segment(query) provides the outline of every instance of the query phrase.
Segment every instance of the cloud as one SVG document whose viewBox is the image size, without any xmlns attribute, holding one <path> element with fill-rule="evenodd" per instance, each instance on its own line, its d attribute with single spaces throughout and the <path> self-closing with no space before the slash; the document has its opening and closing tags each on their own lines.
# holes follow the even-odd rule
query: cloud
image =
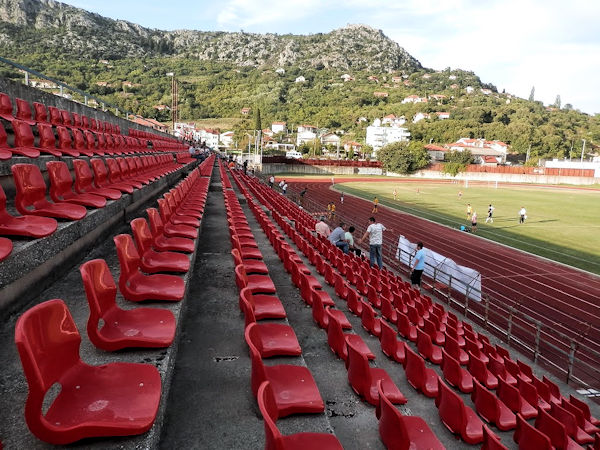
<svg viewBox="0 0 600 450">
<path fill-rule="evenodd" d="M 219 28 L 227 30 L 238 30 L 241 28 L 250 28 L 260 32 L 260 26 L 269 26 L 262 32 L 270 32 L 274 26 L 280 25 L 292 21 L 303 20 L 313 14 L 319 7 L 319 0 L 308 0 L 304 1 L 298 0 L 283 1 L 268 0 L 264 1 L 258 0 L 232 0 L 227 2 L 217 16 L 217 23 Z"/>
</svg>

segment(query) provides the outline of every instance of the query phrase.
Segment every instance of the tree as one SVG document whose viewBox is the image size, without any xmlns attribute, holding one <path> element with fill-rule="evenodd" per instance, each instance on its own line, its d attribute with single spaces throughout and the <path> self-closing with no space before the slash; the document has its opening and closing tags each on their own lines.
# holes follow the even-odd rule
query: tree
<svg viewBox="0 0 600 450">
<path fill-rule="evenodd" d="M 535 86 L 533 86 L 530 93 L 529 98 L 528 100 L 533 102 L 535 99 Z"/>
<path fill-rule="evenodd" d="M 257 130 L 262 130 L 261 116 L 260 109 L 260 108 L 256 107 L 255 110 L 254 125 L 254 129 Z"/>
<path fill-rule="evenodd" d="M 445 163 L 443 164 L 442 173 L 448 174 L 454 177 L 459 173 L 465 171 L 469 164 L 471 164 L 473 161 L 472 153 L 468 150 L 462 151 L 451 151 L 445 154 Z"/>
<path fill-rule="evenodd" d="M 382 164 L 386 170 L 403 174 L 412 173 L 426 166 L 429 162 L 429 156 L 422 143 L 423 142 L 413 141 L 409 143 L 403 142 L 395 142 L 385 146 L 377 152 L 378 159 Z"/>
</svg>

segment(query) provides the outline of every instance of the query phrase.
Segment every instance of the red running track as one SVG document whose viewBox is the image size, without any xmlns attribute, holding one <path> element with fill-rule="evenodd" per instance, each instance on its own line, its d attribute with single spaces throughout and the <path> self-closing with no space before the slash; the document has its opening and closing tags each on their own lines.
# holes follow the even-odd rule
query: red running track
<svg viewBox="0 0 600 450">
<path fill-rule="evenodd" d="M 482 274 L 482 291 L 495 300 L 491 303 L 505 308 L 512 307 L 582 343 L 597 355 L 590 357 L 588 352 L 576 356 L 591 363 L 597 363 L 600 350 L 600 277 L 511 248 L 380 205 L 377 220 L 394 231 L 386 234 L 385 240 L 396 245 L 400 233 L 412 242 L 423 241 L 426 247 L 451 258 L 458 264 L 477 269 Z M 344 204 L 340 205 L 338 192 L 331 190 L 331 179 L 290 182 L 290 191 L 298 191 L 308 185 L 306 203 L 315 202 L 323 212 L 328 202 L 335 201 L 339 216 L 364 229 L 371 214 L 372 202 L 346 194 Z M 561 347 L 563 351 L 569 351 L 568 342 L 546 335 L 545 340 Z M 494 322 L 502 324 L 503 317 L 496 317 Z M 388 247 L 388 257 L 391 257 L 392 247 Z"/>
</svg>

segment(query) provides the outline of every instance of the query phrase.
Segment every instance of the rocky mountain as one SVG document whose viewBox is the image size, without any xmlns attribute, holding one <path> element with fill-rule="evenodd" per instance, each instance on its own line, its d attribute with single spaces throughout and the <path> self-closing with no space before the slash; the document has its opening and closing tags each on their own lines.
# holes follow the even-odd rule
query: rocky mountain
<svg viewBox="0 0 600 450">
<path fill-rule="evenodd" d="M 0 44 L 10 52 L 30 50 L 65 54 L 82 58 L 116 59 L 145 56 L 183 56 L 206 61 L 215 61 L 249 67 L 283 67 L 292 65 L 304 68 L 308 67 L 345 70 L 371 70 L 379 72 L 388 72 L 400 70 L 411 72 L 422 68 L 420 63 L 381 31 L 364 25 L 352 25 L 324 34 L 298 35 L 259 34 L 240 32 L 208 32 L 189 30 L 165 31 L 147 28 L 122 20 L 114 20 L 52 0 L 0 0 Z"/>
</svg>

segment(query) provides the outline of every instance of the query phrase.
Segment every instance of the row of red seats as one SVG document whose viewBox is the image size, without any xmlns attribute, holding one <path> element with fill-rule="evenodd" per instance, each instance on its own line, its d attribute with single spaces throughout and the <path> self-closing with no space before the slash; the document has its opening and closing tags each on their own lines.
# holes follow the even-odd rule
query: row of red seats
<svg viewBox="0 0 600 450">
<path fill-rule="evenodd" d="M 277 448 L 286 449 L 306 447 L 324 449 L 343 449 L 335 436 L 324 433 L 299 433 L 285 436 L 281 434 L 276 425 L 278 418 L 294 414 L 311 413 L 323 413 L 324 403 L 313 377 L 308 368 L 302 366 L 290 365 L 265 366 L 261 359 L 276 356 L 301 356 L 302 350 L 292 327 L 286 324 L 269 322 L 264 324 L 256 320 L 268 318 L 286 318 L 285 310 L 276 296 L 276 289 L 268 273 L 268 269 L 262 260 L 262 255 L 221 163 L 220 168 L 232 244 L 232 253 L 236 266 L 236 282 L 240 291 L 240 306 L 245 316 L 245 339 L 249 348 L 252 366 L 251 382 L 252 392 L 256 398 L 263 417 L 266 437 L 265 449 Z"/>
<path fill-rule="evenodd" d="M 346 362 L 349 383 L 358 394 L 372 404 L 378 406 L 377 412 L 383 441 L 390 448 L 397 448 L 401 445 L 405 448 L 410 443 L 418 448 L 444 448 L 420 417 L 405 417 L 392 404 L 404 403 L 407 401 L 384 369 L 370 368 L 368 360 L 376 358 L 359 335 L 344 332 L 352 327 L 342 311 L 332 308 L 335 304 L 326 292 L 322 290 L 318 281 L 311 274 L 307 267 L 303 265 L 291 246 L 283 241 L 279 233 L 262 210 L 256 206 L 253 200 L 237 180 L 239 188 L 247 195 L 249 205 L 273 244 L 286 269 L 291 272 L 293 281 L 301 290 L 302 297 L 312 308 L 314 321 L 322 328 L 327 330 L 328 342 L 333 352 Z M 273 210 L 275 221 L 280 222 L 281 216 Z M 394 430 L 390 435 L 386 430 Z"/>
<path fill-rule="evenodd" d="M 0 160 L 10 159 L 14 155 L 26 156 L 32 158 L 36 158 L 42 153 L 58 157 L 65 156 L 77 157 L 81 155 L 90 157 L 96 155 L 101 156 L 140 153 L 148 151 L 146 144 L 138 139 L 118 134 L 112 134 L 89 130 L 82 130 L 75 128 L 70 129 L 61 125 L 56 126 L 46 123 L 41 123 L 37 125 L 38 138 L 37 143 L 31 126 L 26 122 L 19 120 L 14 120 L 11 125 L 14 136 L 13 146 L 8 145 L 5 128 L 0 123 Z"/>
<path fill-rule="evenodd" d="M 69 220 L 79 220 L 86 216 L 88 208 L 103 208 L 109 200 L 115 200 L 121 197 L 121 192 L 130 193 L 181 167 L 168 155 L 143 157 L 95 159 L 90 160 L 94 176 L 85 160 L 74 160 L 75 183 L 65 162 L 59 161 L 51 161 L 46 164 L 50 181 L 49 195 L 52 201 L 47 200 L 47 188 L 39 167 L 29 164 L 16 164 L 11 167 L 16 190 L 15 207 L 23 217 L 14 217 L 6 211 L 6 196 L 0 186 L 0 235 L 9 236 L 23 236 L 37 238 L 45 237 L 53 233 L 57 227 L 56 219 Z M 0 261 L 9 256 L 12 251 L 13 245 L 9 239 L 0 238 Z"/>
<path fill-rule="evenodd" d="M 25 312 L 17 321 L 15 339 L 29 388 L 25 416 L 30 430 L 40 439 L 53 444 L 67 444 L 85 438 L 103 436 L 122 436 L 142 433 L 151 428 L 157 414 L 161 392 L 161 378 L 157 368 L 149 364 L 114 363 L 93 367 L 81 361 L 79 353 L 81 338 L 66 304 L 57 298 L 38 305 Z M 103 350 L 111 351 L 134 347 L 167 347 L 173 342 L 176 327 L 175 318 L 170 310 L 155 308 L 120 309 L 116 303 L 117 287 L 105 261 L 98 259 L 85 262 L 80 269 L 90 309 L 87 330 L 92 343 Z M 114 239 L 120 264 L 119 288 L 126 300 L 137 301 L 150 299 L 167 300 L 182 300 L 184 291 L 183 279 L 175 275 L 153 273 L 157 271 L 186 272 L 189 268 L 189 257 L 171 250 L 194 251 L 194 240 L 184 246 L 180 240 L 169 242 L 171 238 L 163 234 L 161 218 L 156 210 L 148 209 L 152 233 L 144 219 L 135 219 L 131 225 L 136 242 L 127 234 L 118 235 Z M 170 192 L 175 205 L 175 215 L 186 213 L 193 207 L 201 217 L 208 190 L 208 178 L 201 178 L 199 167 Z M 44 414 L 42 408 L 46 393 L 56 383 L 61 384 L 61 390 Z M 165 265 L 146 267 L 143 262 L 154 256 Z M 208 165 L 214 164 L 213 156 L 204 162 Z"/>
<path fill-rule="evenodd" d="M 444 341 L 440 332 L 436 327 L 429 327 L 429 335 L 419 329 L 414 330 L 417 332 L 414 340 L 417 340 L 417 346 L 420 352 L 431 358 L 437 363 L 442 363 L 443 373 L 447 381 L 454 385 L 458 385 L 461 390 L 469 392 L 473 389 L 473 379 L 469 380 L 469 375 L 465 375 L 466 371 L 460 367 L 459 360 L 465 365 L 466 363 L 464 356 L 468 356 L 460 347 L 457 343 L 457 339 L 462 339 L 457 334 L 456 327 L 452 328 L 452 324 L 457 325 L 455 319 L 454 322 L 448 325 L 450 330 L 454 330 L 452 336 L 448 337 L 448 342 L 453 344 L 448 346 L 448 353 L 446 349 L 437 352 L 435 356 L 428 350 L 432 348 L 431 339 L 431 333 L 442 342 Z M 537 416 L 537 411 L 531 407 L 527 408 L 526 404 L 519 395 L 519 391 L 517 391 L 508 383 L 501 376 L 507 373 L 503 366 L 500 366 L 501 362 L 494 356 L 491 366 L 495 367 L 495 371 L 499 376 L 501 387 L 499 396 L 512 406 L 512 408 L 516 413 L 531 417 L 531 411 L 534 411 Z M 568 435 L 575 438 L 581 443 L 589 443 L 593 442 L 593 438 L 585 433 L 583 428 L 587 427 L 588 431 L 594 432 L 598 429 L 585 418 L 585 408 L 575 407 L 571 402 L 567 402 L 563 399 L 562 404 L 573 411 L 577 410 L 568 422 L 573 425 L 567 427 L 566 433 L 556 438 L 558 439 Z M 425 372 L 425 368 L 420 357 L 416 355 L 417 358 L 421 360 L 421 364 L 416 365 L 421 366 L 422 370 L 416 372 L 412 384 L 421 389 L 431 396 L 438 397 L 438 392 L 442 384 L 435 373 L 429 368 L 429 375 Z M 381 319 L 379 323 L 374 318 L 372 309 L 366 302 L 362 302 L 363 307 L 362 311 L 370 311 L 369 314 L 362 314 L 363 320 L 363 325 L 371 332 L 378 335 L 387 328 L 384 326 L 385 320 Z M 528 379 L 525 374 L 522 374 L 520 367 L 527 368 L 530 374 L 532 370 L 527 366 L 519 361 L 510 365 L 512 371 L 519 377 L 520 383 L 522 378 L 524 387 Z M 398 349 L 402 346 L 391 345 L 396 348 L 391 348 L 383 351 L 387 354 L 394 355 L 395 359 L 401 360 L 405 353 L 404 349 Z M 392 309 L 388 308 L 391 313 L 385 314 L 385 305 L 392 305 L 388 299 L 387 303 L 383 301 L 382 316 L 388 320 L 390 315 L 403 314 L 400 310 L 396 311 Z M 415 324 L 419 323 L 420 327 L 426 327 L 426 324 L 431 323 L 427 318 L 423 318 L 417 315 L 413 314 Z M 378 302 L 373 293 L 376 292 L 372 285 L 369 289 L 362 294 L 369 294 L 369 301 L 377 303 L 380 307 L 382 302 Z M 561 406 L 555 406 L 552 410 L 553 413 L 563 418 L 568 415 Z M 527 384 L 523 392 L 529 392 L 530 398 L 532 394 L 536 400 L 538 397 L 532 384 Z M 555 390 L 559 389 L 544 377 L 543 381 L 534 378 L 538 385 L 547 386 L 553 386 Z M 511 360 L 508 356 L 508 352 L 500 347 L 496 348 L 502 349 L 507 365 Z M 470 327 L 466 326 L 465 330 L 471 333 L 470 337 L 476 339 Z M 410 374 L 414 372 L 409 366 L 407 369 L 407 375 L 411 381 Z M 486 404 L 485 402 L 475 401 L 476 406 Z M 484 338 L 482 346 L 486 343 L 489 347 L 489 341 Z M 478 392 L 482 392 L 485 388 L 479 386 Z M 481 398 L 482 395 L 477 396 L 474 392 L 473 398 Z M 341 291 L 336 282 L 336 292 Z M 516 425 L 513 413 L 513 420 L 509 423 Z M 405 331 L 408 337 L 414 334 Z M 508 422 L 504 422 L 502 426 L 506 427 Z M 474 439 L 473 435 L 465 437 Z M 434 306 L 430 304 L 427 306 L 431 308 Z M 382 349 L 384 345 L 384 341 L 382 339 Z M 581 426 L 572 426 L 577 423 Z M 451 351 L 453 356 L 447 354 Z M 396 335 L 392 328 L 392 334 Z M 296 225 L 298 228 L 299 224 L 297 221 Z M 402 328 L 399 323 L 399 330 Z M 414 329 L 415 325 L 410 324 Z M 476 388 L 478 383 L 475 380 Z M 325 250 L 321 248 L 321 253 Z M 410 353 L 415 353 L 408 349 Z M 393 341 L 388 340 L 388 342 L 393 342 L 397 339 Z M 348 273 L 357 273 L 355 271 Z M 539 397 L 540 401 L 544 400 Z M 289 225 L 286 221 L 285 225 Z M 310 258 L 310 254 L 306 255 Z M 429 310 L 433 313 L 433 309 Z M 273 192 L 269 189 L 268 192 Z M 590 409 L 587 409 L 588 414 Z M 351 308 L 349 300 L 349 307 Z M 416 358 L 409 358 L 413 360 Z M 494 349 L 492 348 L 489 353 Z"/>
<path fill-rule="evenodd" d="M 5 93 L 0 93 L 0 117 L 10 122 L 17 120 L 23 121 L 29 125 L 42 124 L 47 124 L 66 127 L 120 135 L 121 131 L 118 125 L 74 113 L 51 106 L 47 108 L 44 104 L 37 102 L 33 102 L 33 111 L 29 102 L 20 98 L 14 98 L 16 107 L 14 110 L 10 97 Z"/>
</svg>

